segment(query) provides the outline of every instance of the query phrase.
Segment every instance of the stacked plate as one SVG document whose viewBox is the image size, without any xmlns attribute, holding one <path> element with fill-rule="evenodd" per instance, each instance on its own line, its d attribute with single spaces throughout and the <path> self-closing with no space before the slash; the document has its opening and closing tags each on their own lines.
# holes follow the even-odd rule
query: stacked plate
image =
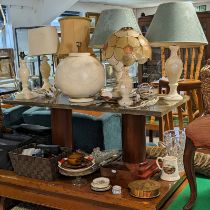
<svg viewBox="0 0 210 210">
<path fill-rule="evenodd" d="M 95 160 L 90 160 L 86 159 L 84 162 L 77 166 L 70 165 L 67 160 L 67 158 L 63 158 L 62 160 L 58 162 L 59 172 L 64 175 L 69 176 L 83 176 L 89 174 L 93 172 L 98 168 L 96 167 L 95 166 Z"/>
<path fill-rule="evenodd" d="M 109 190 L 111 188 L 110 181 L 108 178 L 103 177 L 99 177 L 99 178 L 94 179 L 91 184 L 91 188 L 92 190 L 100 192 Z"/>
</svg>

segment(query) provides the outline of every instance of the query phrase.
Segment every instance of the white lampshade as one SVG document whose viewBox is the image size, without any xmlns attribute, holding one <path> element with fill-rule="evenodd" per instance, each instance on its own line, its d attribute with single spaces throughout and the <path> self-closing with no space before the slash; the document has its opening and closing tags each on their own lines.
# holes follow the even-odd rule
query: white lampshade
<svg viewBox="0 0 210 210">
<path fill-rule="evenodd" d="M 135 16 L 132 9 L 122 8 L 124 9 L 111 9 L 102 11 L 101 15 L 99 17 L 96 27 L 92 36 L 90 42 L 89 46 L 93 48 L 103 48 L 103 47 L 107 40 L 107 38 L 115 32 L 119 30 L 124 27 L 131 27 L 136 31 L 141 34 L 141 32 Z"/>
<path fill-rule="evenodd" d="M 208 42 L 203 31 L 202 27 L 198 18 L 194 7 L 192 3 L 186 2 L 173 2 L 161 4 L 158 8 L 150 25 L 146 34 L 146 37 L 150 43 L 154 47 L 158 47 L 163 46 L 167 47 L 173 45 L 177 45 L 180 47 L 194 47 L 198 46 L 202 44 L 208 44 Z"/>
<path fill-rule="evenodd" d="M 31 29 L 28 32 L 29 50 L 29 56 L 45 55 L 50 54 L 54 54 L 57 52 L 59 40 L 58 42 L 58 35 L 55 27 L 51 26 L 46 26 L 44 27 L 43 27 Z"/>
</svg>

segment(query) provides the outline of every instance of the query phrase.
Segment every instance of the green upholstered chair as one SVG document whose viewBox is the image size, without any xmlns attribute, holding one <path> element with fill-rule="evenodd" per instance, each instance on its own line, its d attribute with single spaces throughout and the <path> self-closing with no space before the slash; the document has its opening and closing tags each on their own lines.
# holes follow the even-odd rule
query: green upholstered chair
<svg viewBox="0 0 210 210">
<path fill-rule="evenodd" d="M 97 116 L 92 115 L 84 113 L 77 112 L 73 112 L 72 118 L 73 124 L 73 137 L 76 149 L 81 149 L 87 152 L 91 152 L 93 148 L 98 147 L 102 149 L 121 149 L 122 135 L 121 115 L 114 113 L 102 113 L 101 115 Z M 51 127 L 51 112 L 49 108 L 41 107 L 32 107 L 24 112 L 23 115 L 24 122 L 28 124 L 32 124 L 44 126 Z"/>
<path fill-rule="evenodd" d="M 15 106 L 10 108 L 2 108 L 3 115 L 4 117 L 3 121 L 3 125 L 6 127 L 10 127 L 14 125 L 20 124 L 24 122 L 23 119 L 22 113 L 31 107 L 28 106 L 18 105 L 19 106 Z"/>
</svg>

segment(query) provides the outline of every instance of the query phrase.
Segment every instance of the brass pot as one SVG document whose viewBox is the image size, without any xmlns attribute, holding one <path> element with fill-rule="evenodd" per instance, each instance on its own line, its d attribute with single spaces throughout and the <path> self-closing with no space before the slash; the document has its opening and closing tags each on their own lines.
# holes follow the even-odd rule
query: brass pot
<svg viewBox="0 0 210 210">
<path fill-rule="evenodd" d="M 128 188 L 130 189 L 130 195 L 131 195 L 138 198 L 153 198 L 159 196 L 160 192 L 160 183 L 156 181 L 150 180 L 137 180 L 128 184 Z"/>
</svg>

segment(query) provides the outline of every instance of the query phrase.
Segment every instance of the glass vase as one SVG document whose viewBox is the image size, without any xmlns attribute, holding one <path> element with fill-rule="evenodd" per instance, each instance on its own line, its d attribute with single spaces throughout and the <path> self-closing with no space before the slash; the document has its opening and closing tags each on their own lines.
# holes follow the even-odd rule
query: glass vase
<svg viewBox="0 0 210 210">
<path fill-rule="evenodd" d="M 178 166 L 179 172 L 180 172 L 184 171 L 183 158 L 184 151 L 186 138 L 185 131 L 183 130 L 169 130 L 164 132 L 164 145 L 166 148 L 166 155 L 173 156 L 177 157 L 178 162 Z"/>
</svg>

